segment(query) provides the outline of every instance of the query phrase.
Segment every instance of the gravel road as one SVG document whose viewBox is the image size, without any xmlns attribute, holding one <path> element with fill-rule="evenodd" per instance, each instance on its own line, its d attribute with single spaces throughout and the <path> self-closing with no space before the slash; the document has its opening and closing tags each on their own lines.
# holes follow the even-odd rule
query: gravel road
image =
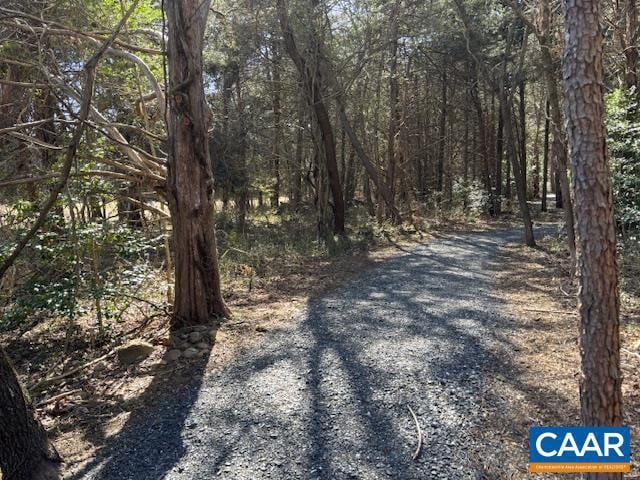
<svg viewBox="0 0 640 480">
<path fill-rule="evenodd" d="M 278 331 L 268 332 L 260 346 L 238 356 L 226 370 L 204 378 L 203 382 L 167 401 L 111 439 L 97 458 L 67 478 L 100 480 L 141 479 L 202 479 L 217 478 L 233 480 L 291 479 L 469 479 L 492 478 L 483 466 L 494 447 L 487 412 L 494 403 L 486 379 L 509 370 L 508 316 L 501 313 L 505 308 L 492 286 L 500 244 L 521 239 L 518 230 L 503 230 L 483 233 L 444 235 L 363 272 L 338 291 L 323 298 L 312 300 L 305 311 Z M 423 432 L 424 444 L 417 460 L 411 460 L 417 445 L 416 427 L 408 408 L 413 408 Z M 527 458 L 521 458 L 517 469 L 526 469 Z"/>
</svg>

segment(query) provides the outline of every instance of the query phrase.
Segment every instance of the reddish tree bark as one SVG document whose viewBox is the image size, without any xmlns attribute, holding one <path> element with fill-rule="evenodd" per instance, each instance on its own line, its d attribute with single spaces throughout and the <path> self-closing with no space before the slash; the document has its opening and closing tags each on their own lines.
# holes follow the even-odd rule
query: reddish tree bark
<svg viewBox="0 0 640 480">
<path fill-rule="evenodd" d="M 230 313 L 222 299 L 216 243 L 214 215 L 213 177 L 209 157 L 209 146 L 207 129 L 210 112 L 205 102 L 202 80 L 202 57 L 204 32 L 210 4 L 209 0 L 183 0 L 179 2 L 166 2 L 168 33 L 167 51 L 169 75 L 169 108 L 167 114 L 169 149 L 167 177 L 167 198 L 171 215 L 175 256 L 175 297 L 172 327 L 176 328 L 185 325 L 206 323 L 214 316 L 226 318 Z"/>
<path fill-rule="evenodd" d="M 619 317 L 619 301 L 616 256 L 616 241 L 613 213 L 612 188 L 607 164 L 606 141 L 604 122 L 604 87 L 602 55 L 603 51 L 599 0 L 566 0 L 566 41 L 564 59 L 564 77 L 567 129 L 573 173 L 573 190 L 575 197 L 575 217 L 578 273 L 580 282 L 580 346 L 582 361 L 582 374 L 580 389 L 582 422 L 586 425 L 619 426 L 623 421 L 620 362 Z M 586 476 L 590 479 L 621 479 L 624 475 L 617 473 L 593 473 Z"/>
</svg>

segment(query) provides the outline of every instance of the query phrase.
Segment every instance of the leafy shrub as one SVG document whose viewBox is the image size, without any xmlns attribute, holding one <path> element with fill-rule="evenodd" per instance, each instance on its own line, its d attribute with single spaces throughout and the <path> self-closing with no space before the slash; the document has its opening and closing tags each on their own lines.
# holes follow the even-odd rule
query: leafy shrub
<svg viewBox="0 0 640 480">
<path fill-rule="evenodd" d="M 619 89 L 613 91 L 607 98 L 607 111 L 608 145 L 610 156 L 610 166 L 613 183 L 616 221 L 620 230 L 624 232 L 640 229 L 640 112 L 638 108 L 637 96 L 636 92 Z"/>
<path fill-rule="evenodd" d="M 473 216 L 481 216 L 489 213 L 491 204 L 491 199 L 483 187 L 480 181 L 476 180 L 471 181 L 458 178 L 453 182 L 453 207 Z"/>
<path fill-rule="evenodd" d="M 116 306 L 117 302 L 138 288 L 148 276 L 153 266 L 152 257 L 160 254 L 163 237 L 152 237 L 123 225 L 109 223 L 100 220 L 78 225 L 74 228 L 60 228 L 61 219 L 52 215 L 40 233 L 35 236 L 21 256 L 21 262 L 16 265 L 20 272 L 9 298 L 3 299 L 6 307 L 0 310 L 0 327 L 13 327 L 24 321 L 31 323 L 48 316 L 60 316 L 72 319 L 87 312 L 91 304 L 80 300 L 87 300 L 101 303 L 101 315 L 107 320 L 120 311 Z M 37 210 L 14 204 L 12 210 L 14 219 L 28 225 L 34 220 L 30 216 L 37 214 Z M 0 261 L 13 249 L 13 242 L 7 242 L 0 251 Z M 20 236 L 24 233 L 24 229 L 17 229 L 15 233 Z"/>
</svg>

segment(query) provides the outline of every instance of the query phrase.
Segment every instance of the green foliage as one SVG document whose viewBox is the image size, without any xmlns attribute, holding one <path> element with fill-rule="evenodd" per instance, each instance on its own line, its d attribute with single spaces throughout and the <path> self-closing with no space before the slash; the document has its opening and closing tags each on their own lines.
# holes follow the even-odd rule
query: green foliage
<svg viewBox="0 0 640 480">
<path fill-rule="evenodd" d="M 5 309 L 0 311 L 0 327 L 12 327 L 25 321 L 32 322 L 48 316 L 58 316 L 73 319 L 89 311 L 97 300 L 101 303 L 101 314 L 106 320 L 118 314 L 117 304 L 126 295 L 136 291 L 153 270 L 153 256 L 162 248 L 162 238 L 151 238 L 124 225 L 105 222 L 101 219 L 78 224 L 74 227 L 63 228 L 65 220 L 54 214 L 40 233 L 35 236 L 22 258 L 28 261 L 28 265 L 21 265 L 20 270 L 28 270 L 28 275 L 16 284 Z M 24 202 L 19 202 L 12 207 L 16 216 L 30 225 L 36 212 Z M 12 250 L 13 245 L 7 243 L 0 251 L 0 260 Z M 19 235 L 25 233 L 20 229 Z"/>
<path fill-rule="evenodd" d="M 491 203 L 491 199 L 483 187 L 480 181 L 476 180 L 468 181 L 460 178 L 454 181 L 452 195 L 453 204 L 452 207 L 472 216 L 478 217 L 489 213 Z"/>
<path fill-rule="evenodd" d="M 606 102 L 608 118 L 607 122 L 608 134 L 608 144 L 612 177 L 614 188 L 614 196 L 616 220 L 620 229 L 624 232 L 640 229 L 640 135 L 640 115 L 636 93 L 619 89 L 612 92 L 607 98 Z"/>
</svg>

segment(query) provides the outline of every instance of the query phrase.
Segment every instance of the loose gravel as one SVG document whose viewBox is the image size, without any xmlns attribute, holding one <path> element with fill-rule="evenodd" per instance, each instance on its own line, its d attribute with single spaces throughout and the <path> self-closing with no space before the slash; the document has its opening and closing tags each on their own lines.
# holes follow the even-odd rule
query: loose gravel
<svg viewBox="0 0 640 480">
<path fill-rule="evenodd" d="M 308 307 L 282 329 L 266 333 L 263 344 L 240 355 L 228 367 L 161 404 L 138 421 L 127 424 L 89 464 L 67 477 L 75 480 L 210 479 L 247 480 L 270 479 L 372 479 L 488 479 L 482 460 L 496 444 L 490 433 L 500 427 L 485 424 L 495 402 L 487 385 L 489 376 L 509 374 L 508 316 L 502 314 L 503 305 L 491 279 L 498 268 L 497 251 L 506 241 L 519 241 L 520 232 L 508 230 L 472 234 L 448 235 L 413 248 L 359 275 L 336 293 L 309 302 Z M 411 460 L 418 441 L 410 406 L 416 414 L 424 434 L 422 451 L 416 461 Z M 525 470 L 527 458 L 515 459 Z"/>
</svg>

